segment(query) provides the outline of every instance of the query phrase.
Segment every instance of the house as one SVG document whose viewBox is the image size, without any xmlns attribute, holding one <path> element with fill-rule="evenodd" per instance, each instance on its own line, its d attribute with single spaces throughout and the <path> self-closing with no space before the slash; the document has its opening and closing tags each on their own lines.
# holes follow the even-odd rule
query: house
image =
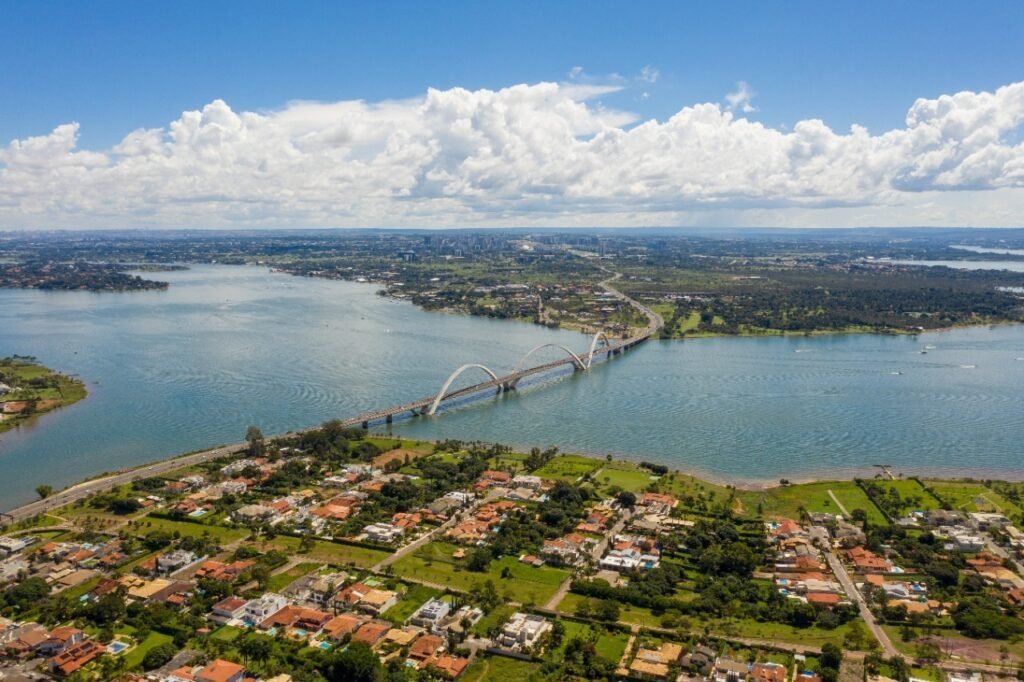
<svg viewBox="0 0 1024 682">
<path fill-rule="evenodd" d="M 331 620 L 331 615 L 318 610 L 292 605 L 286 605 L 258 624 L 260 630 L 285 629 L 301 630 L 307 635 L 316 635 L 327 622 Z"/>
<path fill-rule="evenodd" d="M 0 538 L 0 557 L 5 557 L 10 556 L 26 548 L 31 544 L 31 540 L 25 537 L 19 538 L 4 536 Z"/>
<path fill-rule="evenodd" d="M 26 658 L 49 638 L 49 633 L 46 628 L 36 623 L 27 623 L 6 633 L 4 647 L 7 655 L 16 658 Z"/>
<path fill-rule="evenodd" d="M 520 474 L 511 479 L 511 486 L 514 488 L 525 488 L 535 492 L 540 491 L 543 486 L 544 482 L 540 476 Z"/>
<path fill-rule="evenodd" d="M 236 522 L 243 523 L 259 523 L 268 521 L 276 516 L 277 512 L 270 507 L 258 504 L 248 504 L 240 507 L 232 512 L 232 517 Z"/>
<path fill-rule="evenodd" d="M 396 542 L 404 533 L 403 529 L 387 523 L 373 523 L 363 528 L 367 541 L 385 544 L 390 544 Z"/>
<path fill-rule="evenodd" d="M 997 513 L 973 512 L 968 515 L 970 524 L 975 528 L 981 531 L 986 531 L 993 528 L 1000 530 L 1012 524 L 1011 522 L 1005 515 Z"/>
<path fill-rule="evenodd" d="M 219 623 L 224 624 L 230 621 L 241 619 L 244 615 L 247 601 L 237 597 L 229 597 L 220 601 L 212 607 L 209 618 L 213 621 Z"/>
<path fill-rule="evenodd" d="M 429 630 L 434 630 L 449 613 L 451 609 L 451 605 L 447 602 L 436 598 L 432 598 L 425 603 L 408 619 L 407 623 Z"/>
<path fill-rule="evenodd" d="M 710 648 L 704 645 L 697 645 L 693 651 L 685 655 L 681 660 L 681 666 L 685 669 L 702 674 L 709 672 L 716 658 L 716 653 Z"/>
<path fill-rule="evenodd" d="M 268 592 L 258 598 L 248 601 L 244 610 L 244 617 L 254 623 L 261 623 L 281 609 L 288 603 L 286 598 L 279 594 Z"/>
<path fill-rule="evenodd" d="M 195 574 L 195 579 L 209 579 L 221 581 L 233 581 L 238 578 L 241 574 L 255 565 L 255 561 L 249 560 L 241 560 L 226 564 L 213 560 L 207 560 L 200 565 Z"/>
<path fill-rule="evenodd" d="M 37 651 L 44 656 L 49 657 L 61 652 L 70 647 L 82 642 L 85 638 L 85 634 L 82 630 L 72 627 L 59 627 L 50 632 L 49 637 L 41 644 L 37 647 Z"/>
<path fill-rule="evenodd" d="M 383 638 L 390 628 L 390 625 L 369 621 L 360 626 L 352 637 L 352 642 L 362 642 L 372 647 L 374 646 Z"/>
<path fill-rule="evenodd" d="M 847 551 L 847 557 L 857 570 L 862 573 L 891 573 L 893 568 L 892 563 L 887 559 L 877 555 L 861 546 L 856 546 Z"/>
<path fill-rule="evenodd" d="M 196 561 L 197 558 L 195 554 L 189 551 L 181 549 L 177 549 L 168 553 L 160 555 L 156 558 L 156 569 L 161 572 L 168 573 L 175 571 L 188 565 Z"/>
<path fill-rule="evenodd" d="M 216 659 L 196 671 L 192 679 L 196 682 L 242 682 L 245 678 L 245 669 L 239 664 L 221 659 Z"/>
<path fill-rule="evenodd" d="M 428 668 L 437 672 L 448 679 L 457 679 L 465 670 L 469 664 L 468 658 L 456 657 L 448 655 L 441 655 L 428 660 L 424 667 Z"/>
<path fill-rule="evenodd" d="M 749 668 L 748 664 L 724 657 L 719 657 L 716 661 L 714 665 L 712 677 L 715 682 L 744 682 L 749 672 Z"/>
<path fill-rule="evenodd" d="M 502 628 L 497 640 L 501 646 L 518 650 L 528 649 L 536 645 L 544 634 L 551 630 L 552 626 L 551 622 L 541 616 L 519 612 L 512 615 Z"/>
<path fill-rule="evenodd" d="M 344 607 L 351 608 L 357 607 L 374 615 L 379 615 L 397 603 L 398 597 L 397 592 L 373 588 L 361 583 L 356 583 L 343 589 L 335 595 L 335 603 Z"/>
<path fill-rule="evenodd" d="M 425 667 L 425 663 L 430 659 L 444 650 L 445 646 L 445 640 L 441 637 L 434 635 L 428 634 L 422 636 L 413 643 L 409 651 L 408 658 L 413 661 L 417 662 L 417 667 Z"/>
<path fill-rule="evenodd" d="M 353 633 L 365 621 L 361 618 L 351 614 L 342 614 L 332 618 L 323 625 L 322 631 L 329 640 L 336 642 L 340 642 Z"/>
<path fill-rule="evenodd" d="M 49 671 L 60 676 L 67 676 L 73 673 L 101 655 L 106 651 L 102 645 L 92 640 L 85 640 L 68 647 L 48 660 Z"/>
<path fill-rule="evenodd" d="M 786 682 L 787 676 L 787 670 L 786 666 L 772 662 L 757 662 L 752 665 L 750 672 L 751 678 L 756 682 Z"/>
</svg>

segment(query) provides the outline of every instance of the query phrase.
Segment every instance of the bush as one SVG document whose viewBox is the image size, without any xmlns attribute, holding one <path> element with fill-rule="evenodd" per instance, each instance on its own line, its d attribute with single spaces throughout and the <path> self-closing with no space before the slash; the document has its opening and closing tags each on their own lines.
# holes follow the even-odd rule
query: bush
<svg viewBox="0 0 1024 682">
<path fill-rule="evenodd" d="M 152 670 L 161 667 L 170 661 L 177 652 L 177 648 L 170 642 L 159 645 L 150 650 L 145 655 L 142 663 L 144 670 Z"/>
</svg>

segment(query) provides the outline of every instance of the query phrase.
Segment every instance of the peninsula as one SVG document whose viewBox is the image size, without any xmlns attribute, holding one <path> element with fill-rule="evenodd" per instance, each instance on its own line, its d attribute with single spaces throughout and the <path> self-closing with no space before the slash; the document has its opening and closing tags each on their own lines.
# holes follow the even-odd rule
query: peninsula
<svg viewBox="0 0 1024 682">
<path fill-rule="evenodd" d="M 87 393 L 84 383 L 76 378 L 56 372 L 39 364 L 34 357 L 26 356 L 0 357 L 0 434 L 39 415 L 74 403 L 86 397 Z"/>
</svg>

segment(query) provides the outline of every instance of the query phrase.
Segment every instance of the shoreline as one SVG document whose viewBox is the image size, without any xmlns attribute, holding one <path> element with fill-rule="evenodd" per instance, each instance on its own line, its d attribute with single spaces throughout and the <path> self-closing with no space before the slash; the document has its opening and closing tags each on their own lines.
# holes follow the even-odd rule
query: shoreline
<svg viewBox="0 0 1024 682">
<path fill-rule="evenodd" d="M 19 521 L 46 513 L 49 509 L 66 505 L 93 494 L 105 491 L 141 477 L 157 476 L 185 466 L 191 466 L 212 459 L 239 454 L 246 446 L 246 442 L 214 446 L 207 449 L 178 454 L 168 458 L 148 461 L 137 466 L 99 474 L 54 491 L 49 497 L 6 509 L 0 509 L 0 524 Z M 786 479 L 787 486 L 836 481 L 851 481 L 855 479 L 874 479 L 882 471 L 875 465 L 834 469 L 823 469 L 801 475 L 783 476 L 778 480 L 726 476 L 698 468 L 678 469 L 652 458 L 651 463 L 668 465 L 671 472 L 691 477 L 702 482 L 743 491 L 763 491 L 783 486 L 779 480 Z M 920 478 L 926 480 L 969 481 L 994 480 L 1012 482 L 1024 481 L 1024 468 L 1009 471 L 925 467 L 893 468 L 897 480 Z M 599 462 L 607 462 L 607 455 L 566 451 L 561 454 L 583 457 Z M 321 427 L 317 425 L 308 429 L 293 430 L 268 436 L 267 440 L 295 435 Z M 381 431 L 368 431 L 367 436 L 373 438 L 393 438 L 408 440 L 400 435 Z M 612 462 L 624 462 L 639 466 L 640 460 L 631 456 L 612 454 Z M 511 445 L 515 451 L 523 450 L 523 446 Z M 427 443 L 438 443 L 433 440 L 421 440 Z"/>
</svg>

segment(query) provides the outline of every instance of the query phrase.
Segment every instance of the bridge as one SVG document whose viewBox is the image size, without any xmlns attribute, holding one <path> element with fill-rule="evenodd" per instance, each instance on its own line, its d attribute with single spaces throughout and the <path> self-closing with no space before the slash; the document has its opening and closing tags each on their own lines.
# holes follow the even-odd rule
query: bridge
<svg viewBox="0 0 1024 682">
<path fill-rule="evenodd" d="M 450 375 L 436 394 L 399 405 L 377 410 L 342 420 L 343 426 L 369 428 L 371 424 L 381 422 L 389 424 L 399 415 L 435 415 L 442 403 L 489 391 L 497 394 L 514 390 L 523 379 L 571 365 L 574 371 L 588 371 L 593 365 L 595 358 L 611 359 L 647 340 L 659 330 L 663 324 L 661 317 L 650 309 L 615 289 L 609 283 L 621 275 L 616 275 L 600 283 L 605 290 L 642 312 L 648 319 L 648 326 L 638 333 L 628 338 L 613 340 L 600 330 L 594 336 L 587 352 L 579 354 L 560 344 L 543 344 L 532 349 L 523 356 L 510 373 L 499 375 L 484 365 L 472 363 L 461 366 Z M 560 350 L 566 355 L 562 358 L 532 366 L 526 366 L 527 361 L 536 353 L 549 348 Z M 452 384 L 466 371 L 477 371 L 488 375 L 486 380 L 465 387 L 452 390 Z"/>
</svg>

